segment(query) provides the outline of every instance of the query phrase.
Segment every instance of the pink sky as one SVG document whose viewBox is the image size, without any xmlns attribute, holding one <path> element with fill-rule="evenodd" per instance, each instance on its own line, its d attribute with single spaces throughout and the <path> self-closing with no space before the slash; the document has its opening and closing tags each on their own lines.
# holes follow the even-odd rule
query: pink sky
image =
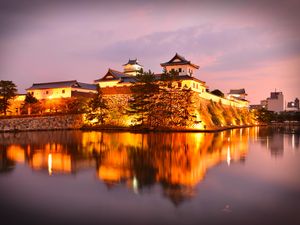
<svg viewBox="0 0 300 225">
<path fill-rule="evenodd" d="M 66 1 L 9 0 L 0 2 L 0 79 L 11 80 L 17 84 L 20 93 L 25 93 L 24 89 L 29 87 L 32 83 L 57 81 L 75 79 L 82 82 L 92 82 L 104 75 L 108 68 L 122 70 L 122 64 L 126 63 L 129 58 L 137 58 L 144 67 L 155 72 L 161 72 L 160 63 L 168 60 L 177 52 L 201 67 L 195 75 L 199 79 L 206 81 L 210 89 L 219 89 L 226 93 L 231 89 L 240 88 L 245 88 L 251 103 L 259 103 L 260 99 L 265 99 L 275 89 L 284 93 L 285 101 L 290 101 L 300 97 L 299 81 L 300 61 L 300 18 L 299 14 L 300 6 L 299 1 L 293 0 L 279 2 L 267 0 L 246 2 L 241 0 L 223 1 L 118 1 Z"/>
</svg>

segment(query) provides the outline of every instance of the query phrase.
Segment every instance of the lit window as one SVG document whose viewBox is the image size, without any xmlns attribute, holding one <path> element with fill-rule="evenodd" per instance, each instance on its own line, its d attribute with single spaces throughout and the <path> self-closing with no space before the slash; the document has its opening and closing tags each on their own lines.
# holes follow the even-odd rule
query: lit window
<svg viewBox="0 0 300 225">
<path fill-rule="evenodd" d="M 193 83 L 193 88 L 195 88 L 195 83 Z"/>
</svg>

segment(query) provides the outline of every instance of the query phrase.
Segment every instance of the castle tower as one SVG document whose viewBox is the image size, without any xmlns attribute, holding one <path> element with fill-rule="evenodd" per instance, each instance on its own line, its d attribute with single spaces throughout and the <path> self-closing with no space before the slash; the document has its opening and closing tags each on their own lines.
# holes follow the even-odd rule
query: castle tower
<svg viewBox="0 0 300 225">
<path fill-rule="evenodd" d="M 123 65 L 124 69 L 124 72 L 125 74 L 135 76 L 140 73 L 141 69 L 143 69 L 143 66 L 139 64 L 137 59 L 131 60 L 130 58 L 128 62 L 129 63 L 127 63 Z"/>
<path fill-rule="evenodd" d="M 194 72 L 199 69 L 199 66 L 194 64 L 187 60 L 182 56 L 176 53 L 174 57 L 169 61 L 164 63 L 161 63 L 161 65 L 167 73 L 168 72 L 172 72 L 170 71 L 178 72 L 179 75 L 186 75 L 193 76 Z"/>
</svg>

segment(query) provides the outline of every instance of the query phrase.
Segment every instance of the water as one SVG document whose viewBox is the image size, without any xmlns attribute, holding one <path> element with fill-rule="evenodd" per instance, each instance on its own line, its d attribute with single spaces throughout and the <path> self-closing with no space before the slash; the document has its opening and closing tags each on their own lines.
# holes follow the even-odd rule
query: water
<svg viewBox="0 0 300 225">
<path fill-rule="evenodd" d="M 215 133 L 160 133 L 140 134 L 123 132 L 49 131 L 0 134 L 0 224 L 175 224 L 300 224 L 300 136 L 292 132 L 285 134 L 270 128 L 255 127 Z"/>
</svg>

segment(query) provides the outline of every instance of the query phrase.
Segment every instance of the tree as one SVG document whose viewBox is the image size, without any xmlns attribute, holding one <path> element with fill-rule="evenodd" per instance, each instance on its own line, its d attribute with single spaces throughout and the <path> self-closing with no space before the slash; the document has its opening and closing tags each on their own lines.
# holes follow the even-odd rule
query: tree
<svg viewBox="0 0 300 225">
<path fill-rule="evenodd" d="M 147 125 L 151 124 L 149 117 L 153 112 L 155 102 L 153 98 L 153 97 L 159 90 L 159 86 L 156 82 L 156 79 L 154 73 L 153 74 L 150 70 L 147 72 L 143 72 L 143 74 L 139 74 L 135 77 L 136 81 L 131 87 L 131 90 L 133 93 L 131 100 L 129 102 L 129 106 L 128 113 L 135 116 L 135 119 L 138 124 L 144 126 L 142 125 Z"/>
<path fill-rule="evenodd" d="M 224 97 L 224 93 L 218 89 L 216 89 L 211 92 L 211 93 L 217 96 Z"/>
<path fill-rule="evenodd" d="M 24 105 L 22 107 L 22 112 L 25 113 L 31 114 L 32 113 L 34 114 L 39 112 L 41 107 L 40 106 L 39 102 L 30 92 L 28 93 L 27 93 L 24 101 Z"/>
<path fill-rule="evenodd" d="M 276 116 L 274 112 L 266 110 L 267 109 L 262 108 L 260 109 L 259 109 L 255 111 L 255 115 L 256 119 L 260 122 L 269 123 L 274 120 Z"/>
<path fill-rule="evenodd" d="M 81 113 L 85 112 L 87 105 L 87 98 L 81 97 L 72 97 L 70 98 L 65 98 L 63 102 L 64 104 L 64 106 L 62 110 L 63 112 L 72 113 Z"/>
<path fill-rule="evenodd" d="M 100 87 L 98 85 L 97 88 L 97 94 L 89 101 L 88 106 L 87 113 L 86 115 L 88 120 L 93 121 L 91 120 L 96 120 L 97 122 L 95 123 L 102 125 L 105 123 L 105 119 L 107 118 L 107 109 L 108 111 L 107 101 L 103 98 L 103 94 Z"/>
<path fill-rule="evenodd" d="M 38 101 L 30 92 L 28 93 L 27 93 L 24 101 L 26 102 L 24 103 L 33 104 L 38 102 Z"/>
<path fill-rule="evenodd" d="M 9 100 L 15 97 L 17 92 L 16 86 L 12 81 L 8 81 L 2 80 L 0 82 L 0 111 L 4 113 L 5 116 L 7 114 L 7 110 L 10 104 Z"/>
<path fill-rule="evenodd" d="M 183 87 L 183 88 L 179 85 L 180 81 L 178 72 L 172 71 L 168 72 L 164 71 L 159 82 L 160 86 L 159 96 L 157 98 L 156 105 L 157 109 L 154 111 L 158 112 L 154 114 L 157 125 L 158 123 L 160 126 L 171 127 L 182 126 L 187 127 L 185 126 L 191 127 L 196 121 L 195 106 L 193 100 L 193 91 L 189 88 Z"/>
</svg>

